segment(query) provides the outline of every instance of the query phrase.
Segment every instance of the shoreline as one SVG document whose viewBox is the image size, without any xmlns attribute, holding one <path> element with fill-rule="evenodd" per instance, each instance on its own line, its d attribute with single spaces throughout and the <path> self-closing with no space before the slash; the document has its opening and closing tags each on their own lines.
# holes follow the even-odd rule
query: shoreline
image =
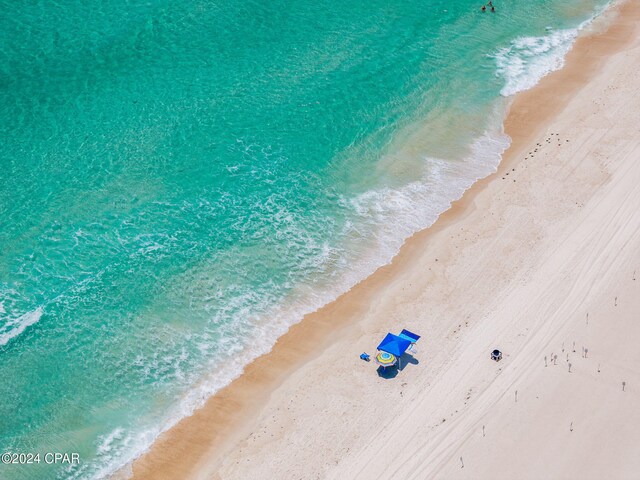
<svg viewBox="0 0 640 480">
<path fill-rule="evenodd" d="M 549 121 L 566 107 L 575 94 L 585 87 L 607 59 L 624 48 L 632 39 L 633 23 L 629 18 L 639 18 L 640 8 L 628 2 L 613 8 L 623 12 L 605 33 L 580 35 L 565 61 L 565 67 L 546 76 L 531 90 L 517 94 L 505 121 L 505 131 L 513 140 L 496 172 L 477 182 L 437 220 L 433 226 L 410 237 L 392 261 L 331 303 L 305 318 L 277 341 L 272 350 L 249 364 L 242 375 L 207 401 L 206 405 L 159 437 L 148 452 L 133 463 L 133 478 L 205 478 L 216 473 L 223 464 L 223 456 L 250 435 L 268 402 L 273 401 L 279 387 L 291 379 L 302 366 L 318 358 L 335 344 L 331 334 L 357 340 L 365 331 L 370 335 L 379 333 L 379 322 L 369 318 L 381 295 L 390 286 L 397 288 L 403 275 L 411 269 L 417 258 L 426 255 L 435 237 L 444 235 L 484 206 L 477 198 L 492 184 L 500 184 L 502 177 L 514 168 L 520 170 L 524 154 L 546 128 Z M 354 340 L 355 345 L 348 355 L 352 356 L 361 346 Z M 447 258 L 441 256 L 438 260 L 440 265 L 447 265 Z"/>
</svg>

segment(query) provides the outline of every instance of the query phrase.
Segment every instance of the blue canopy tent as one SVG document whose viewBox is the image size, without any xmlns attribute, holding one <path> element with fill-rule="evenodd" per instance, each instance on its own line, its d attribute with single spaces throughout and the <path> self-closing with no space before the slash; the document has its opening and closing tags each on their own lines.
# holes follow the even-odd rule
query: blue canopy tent
<svg viewBox="0 0 640 480">
<path fill-rule="evenodd" d="M 398 336 L 405 339 L 410 341 L 411 343 L 415 343 L 421 338 L 420 336 L 405 329 L 404 328 Z"/>
<path fill-rule="evenodd" d="M 416 353 L 415 345 L 420 338 L 420 336 L 405 329 L 404 328 L 398 336 L 407 340 L 411 342 L 411 346 L 409 348 L 409 352 L 414 353 Z"/>
<path fill-rule="evenodd" d="M 377 349 L 381 351 L 389 353 L 397 357 L 398 361 L 398 365 L 400 368 L 400 360 L 402 356 L 411 345 L 411 341 L 396 335 L 389 333 L 386 336 L 378 346 Z"/>
</svg>

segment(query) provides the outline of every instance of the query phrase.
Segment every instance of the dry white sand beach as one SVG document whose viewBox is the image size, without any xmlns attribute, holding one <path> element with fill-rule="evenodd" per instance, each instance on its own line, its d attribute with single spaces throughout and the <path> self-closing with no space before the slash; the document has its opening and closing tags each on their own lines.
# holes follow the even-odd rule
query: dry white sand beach
<svg viewBox="0 0 640 480">
<path fill-rule="evenodd" d="M 337 300 L 290 330 L 269 353 L 249 366 L 244 375 L 161 438 L 133 467 L 134 478 L 261 479 L 485 479 L 640 479 L 640 193 L 640 35 L 640 4 L 634 0 L 617 8 L 578 41 L 564 69 L 548 76 L 535 89 L 517 96 L 505 127 L 514 142 L 498 172 L 473 187 L 434 227 L 411 238 L 393 262 Z M 391 379 L 378 376 L 374 365 L 357 358 L 362 351 L 372 354 L 387 331 L 397 333 L 405 327 L 422 335 L 415 360 Z M 505 353 L 499 364 L 488 359 L 494 347 Z"/>
</svg>

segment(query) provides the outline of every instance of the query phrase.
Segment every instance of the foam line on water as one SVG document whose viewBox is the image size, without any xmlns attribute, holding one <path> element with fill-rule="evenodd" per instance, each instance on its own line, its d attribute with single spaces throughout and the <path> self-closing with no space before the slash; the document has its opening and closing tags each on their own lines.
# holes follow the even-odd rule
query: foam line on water
<svg viewBox="0 0 640 480">
<path fill-rule="evenodd" d="M 504 85 L 500 92 L 501 95 L 507 97 L 532 88 L 544 77 L 554 71 L 561 69 L 564 65 L 566 56 L 573 46 L 580 32 L 592 24 L 605 10 L 606 6 L 597 9 L 593 16 L 575 28 L 554 30 L 548 27 L 546 35 L 519 37 L 511 41 L 510 46 L 500 49 L 494 56 L 497 68 L 496 75 L 504 80 Z"/>
<path fill-rule="evenodd" d="M 35 310 L 26 313 L 6 324 L 4 328 L 13 327 L 0 334 L 0 346 L 5 346 L 8 342 L 22 334 L 29 326 L 33 325 L 39 321 L 43 313 L 43 309 L 40 307 Z"/>
<path fill-rule="evenodd" d="M 578 34 L 578 29 L 567 29 L 556 31 L 544 36 L 534 37 L 523 37 L 513 40 L 510 46 L 502 49 L 495 55 L 497 67 L 497 74 L 505 79 L 505 84 L 500 93 L 504 96 L 510 96 L 533 87 L 546 75 L 563 67 L 565 57 L 571 48 Z"/>
</svg>

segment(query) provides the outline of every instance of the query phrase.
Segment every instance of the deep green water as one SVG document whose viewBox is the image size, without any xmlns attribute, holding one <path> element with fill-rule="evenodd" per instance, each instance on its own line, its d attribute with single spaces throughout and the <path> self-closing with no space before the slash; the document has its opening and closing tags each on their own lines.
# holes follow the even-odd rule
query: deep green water
<svg viewBox="0 0 640 480">
<path fill-rule="evenodd" d="M 428 225 L 475 180 L 493 171 L 508 140 L 500 132 L 507 95 L 531 86 L 547 71 L 558 67 L 581 22 L 593 15 L 599 0 L 496 0 L 497 14 L 479 12 L 479 1 L 210 1 L 59 1 L 0 2 L 0 299 L 0 452 L 80 452 L 81 466 L 0 466 L 1 479 L 100 478 L 135 457 L 157 434 L 235 376 L 304 313 L 321 306 L 390 259 L 407 236 Z"/>
</svg>

